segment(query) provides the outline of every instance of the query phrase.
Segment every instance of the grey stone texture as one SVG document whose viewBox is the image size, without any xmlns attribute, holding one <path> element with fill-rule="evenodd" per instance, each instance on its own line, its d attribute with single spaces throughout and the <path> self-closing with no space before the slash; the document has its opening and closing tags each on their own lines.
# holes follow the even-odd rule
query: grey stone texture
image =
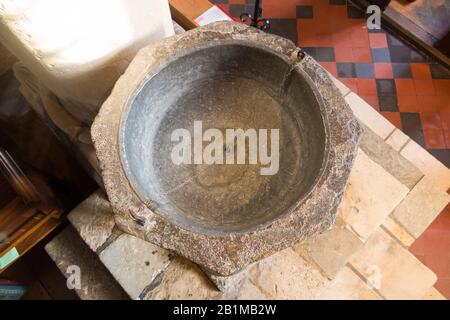
<svg viewBox="0 0 450 320">
<path fill-rule="evenodd" d="M 392 218 L 402 225 L 410 234 L 416 238 L 418 238 L 432 222 L 442 211 L 450 201 L 450 195 L 438 187 L 433 180 L 425 176 L 410 192 L 402 201 L 392 214 Z"/>
<path fill-rule="evenodd" d="M 137 299 L 142 298 L 141 294 L 144 294 L 147 287 L 152 285 L 153 281 L 165 270 L 170 261 L 169 253 L 165 250 L 141 239 L 135 237 L 128 234 L 122 234 L 99 254 L 100 259 L 117 281 L 124 289 L 132 299 Z"/>
<path fill-rule="evenodd" d="M 369 128 L 365 128 L 364 133 L 361 138 L 360 147 L 373 161 L 377 163 L 398 180 L 410 189 L 412 189 L 423 176 L 423 173 L 418 169 L 409 161 L 402 156 L 382 139 L 371 130 Z"/>
<path fill-rule="evenodd" d="M 69 266 L 78 266 L 80 271 L 81 281 L 81 288 L 75 290 L 78 296 L 83 300 L 119 300 L 130 299 L 127 295 L 111 275 L 108 270 L 100 261 L 97 255 L 89 249 L 79 236 L 74 228 L 69 226 L 47 244 L 45 248 L 50 257 L 54 260 L 61 272 L 66 277 L 70 277 L 68 270 Z"/>
<path fill-rule="evenodd" d="M 238 23 L 220 22 L 192 30 L 180 35 L 162 40 L 141 50 L 122 77 L 118 80 L 113 91 L 102 107 L 95 121 L 91 131 L 98 158 L 100 162 L 105 188 L 114 211 L 117 224 L 123 231 L 147 240 L 167 249 L 172 250 L 207 269 L 223 275 L 229 275 L 268 255 L 288 247 L 318 232 L 328 229 L 334 222 L 337 210 L 350 172 L 361 130 L 350 109 L 326 72 L 309 55 L 300 60 L 296 46 L 288 40 L 261 32 Z M 311 80 L 321 96 L 324 113 L 328 119 L 329 152 L 322 174 L 311 192 L 293 209 L 268 225 L 262 225 L 251 232 L 219 235 L 210 235 L 186 230 L 150 210 L 139 198 L 130 185 L 121 164 L 118 141 L 121 117 L 130 97 L 145 77 L 154 72 L 159 64 L 178 51 L 212 43 L 214 41 L 236 41 L 245 44 L 262 46 L 283 56 L 291 62 L 293 68 Z"/>
<path fill-rule="evenodd" d="M 321 234 L 313 236 L 302 244 L 304 250 L 312 260 L 316 263 L 329 279 L 333 279 L 345 265 L 353 254 L 357 252 L 363 245 L 363 243 L 358 236 L 353 233 L 343 222 L 338 222 L 333 228 Z"/>
<path fill-rule="evenodd" d="M 109 202 L 104 194 L 101 190 L 98 190 L 89 197 L 69 213 L 68 218 L 86 244 L 94 251 L 97 251 L 108 239 L 112 233 L 115 225 L 114 216 Z"/>
</svg>

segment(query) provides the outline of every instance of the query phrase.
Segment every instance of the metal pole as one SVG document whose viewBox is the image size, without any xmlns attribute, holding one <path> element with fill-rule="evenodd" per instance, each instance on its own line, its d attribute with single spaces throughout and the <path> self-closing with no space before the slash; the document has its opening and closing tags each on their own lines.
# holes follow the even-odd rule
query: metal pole
<svg viewBox="0 0 450 320">
<path fill-rule="evenodd" d="M 255 0 L 254 14 L 252 22 L 252 26 L 257 27 L 257 23 L 259 18 L 260 12 L 260 0 Z"/>
</svg>

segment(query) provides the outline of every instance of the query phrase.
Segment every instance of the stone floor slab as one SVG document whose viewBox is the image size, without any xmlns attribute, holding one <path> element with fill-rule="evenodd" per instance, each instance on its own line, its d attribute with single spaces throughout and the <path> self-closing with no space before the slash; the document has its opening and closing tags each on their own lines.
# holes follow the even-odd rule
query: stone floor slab
<svg viewBox="0 0 450 320">
<path fill-rule="evenodd" d="M 399 129 L 395 129 L 395 131 L 385 140 L 387 144 L 391 146 L 394 150 L 399 151 L 403 148 L 410 139 L 409 137 L 400 130 Z"/>
<path fill-rule="evenodd" d="M 255 264 L 251 269 L 248 277 L 252 284 L 256 287 L 269 299 L 281 300 L 294 299 L 308 300 L 317 298 L 319 293 L 330 281 L 321 274 L 319 270 L 309 264 L 299 255 L 290 248 L 288 248 L 269 257 Z"/>
<path fill-rule="evenodd" d="M 442 191 L 436 184 L 434 180 L 427 177 L 424 177 L 411 191 L 394 211 L 392 214 L 392 218 L 394 219 L 406 229 L 410 234 L 416 238 L 418 238 L 446 206 L 450 200 L 450 195 L 446 192 Z"/>
<path fill-rule="evenodd" d="M 369 157 L 369 158 L 381 166 L 399 181 L 410 189 L 412 189 L 420 180 L 423 176 L 423 173 L 409 161 L 402 156 L 371 130 L 366 127 L 359 146 Z"/>
<path fill-rule="evenodd" d="M 383 298 L 378 295 L 376 291 L 372 288 L 364 281 L 352 270 L 348 267 L 344 267 L 339 273 L 335 279 L 320 293 L 319 298 L 321 300 L 380 300 Z"/>
<path fill-rule="evenodd" d="M 427 292 L 422 298 L 422 300 L 447 300 L 436 288 L 432 287 Z"/>
<path fill-rule="evenodd" d="M 419 261 L 417 258 L 380 228 L 367 241 L 362 250 L 356 254 L 351 259 L 349 264 L 375 287 L 383 298 L 388 299 L 421 299 L 436 281 L 436 275 Z"/>
<path fill-rule="evenodd" d="M 166 268 L 170 261 L 169 252 L 148 242 L 127 234 L 122 234 L 112 243 L 100 253 L 100 259 L 119 283 L 129 295 L 132 299 L 138 299 L 145 289 L 150 286 L 157 276 Z"/>
<path fill-rule="evenodd" d="M 402 246 L 407 247 L 409 247 L 415 240 L 415 238 L 403 227 L 393 219 L 389 216 L 384 222 L 382 226 L 389 234 L 395 238 L 400 242 Z"/>
<path fill-rule="evenodd" d="M 96 251 L 105 243 L 112 233 L 115 223 L 114 218 L 110 204 L 103 192 L 100 189 L 90 196 L 69 213 L 68 218 L 86 244 L 94 251 Z"/>
<path fill-rule="evenodd" d="M 335 225 L 332 229 L 308 239 L 303 245 L 304 249 L 312 260 L 316 263 L 327 276 L 329 279 L 333 279 L 345 265 L 353 254 L 359 250 L 362 247 L 363 243 L 344 223 Z"/>
<path fill-rule="evenodd" d="M 107 300 L 130 299 L 127 295 L 111 275 L 105 267 L 99 260 L 97 255 L 85 245 L 73 227 L 69 226 L 47 244 L 45 249 L 49 255 L 56 264 L 62 273 L 66 278 L 70 275 L 67 271 L 69 266 L 78 266 L 80 271 L 81 287 L 75 290 L 80 299 L 85 300 Z"/>
<path fill-rule="evenodd" d="M 175 257 L 164 271 L 155 280 L 151 286 L 147 288 L 145 293 L 143 296 L 143 300 L 185 300 L 199 300 L 220 299 L 223 295 L 214 286 L 197 266 L 185 259 L 180 257 Z"/>
<path fill-rule="evenodd" d="M 431 177 L 437 184 L 442 190 L 447 191 L 450 187 L 450 170 L 414 141 L 410 140 L 401 151 L 400 154 L 410 161 L 420 170 L 427 176 Z"/>
<path fill-rule="evenodd" d="M 359 150 L 349 180 L 347 188 L 344 194 L 344 198 L 339 208 L 339 216 L 361 237 L 366 239 L 383 223 L 386 218 L 408 193 L 409 189 L 401 183 L 379 165 L 370 159 L 363 151 Z"/>
</svg>

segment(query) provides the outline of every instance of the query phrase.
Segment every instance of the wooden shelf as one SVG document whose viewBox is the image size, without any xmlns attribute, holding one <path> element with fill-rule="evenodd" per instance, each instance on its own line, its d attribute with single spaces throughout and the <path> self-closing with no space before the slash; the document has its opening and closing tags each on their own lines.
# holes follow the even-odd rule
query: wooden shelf
<svg viewBox="0 0 450 320">
<path fill-rule="evenodd" d="M 171 12 L 173 19 L 185 29 L 188 30 L 198 27 L 198 25 L 194 20 L 214 5 L 207 0 L 169 0 Z"/>
<path fill-rule="evenodd" d="M 0 275 L 12 265 L 14 261 L 21 257 L 61 224 L 62 220 L 61 215 L 62 211 L 56 208 L 44 211 L 29 207 L 23 203 L 19 198 L 16 198 L 0 209 L 0 230 L 1 234 L 0 239 L 2 241 L 0 244 Z"/>
</svg>

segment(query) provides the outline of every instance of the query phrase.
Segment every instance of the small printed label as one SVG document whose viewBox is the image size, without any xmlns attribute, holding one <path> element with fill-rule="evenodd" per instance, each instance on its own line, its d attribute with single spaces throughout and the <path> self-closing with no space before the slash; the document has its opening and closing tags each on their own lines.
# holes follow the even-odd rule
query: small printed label
<svg viewBox="0 0 450 320">
<path fill-rule="evenodd" d="M 195 21 L 198 25 L 203 26 L 213 22 L 222 21 L 232 21 L 233 19 L 226 13 L 220 8 L 218 6 L 214 5 L 209 9 L 197 18 L 196 17 Z"/>
<path fill-rule="evenodd" d="M 16 248 L 14 247 L 6 253 L 1 257 L 0 258 L 0 270 L 4 269 L 7 266 L 17 258 L 19 257 L 19 254 Z"/>
</svg>

